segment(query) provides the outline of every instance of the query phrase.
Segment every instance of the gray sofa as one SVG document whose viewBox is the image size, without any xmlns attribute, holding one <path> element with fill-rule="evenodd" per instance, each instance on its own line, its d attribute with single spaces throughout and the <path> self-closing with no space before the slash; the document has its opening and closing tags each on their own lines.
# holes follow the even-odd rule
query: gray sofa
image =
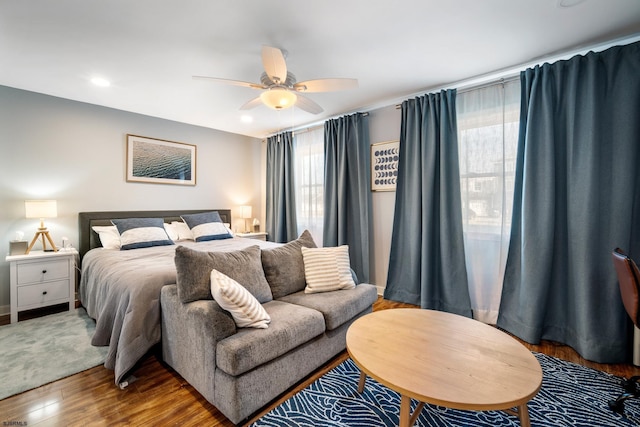
<svg viewBox="0 0 640 427">
<path fill-rule="evenodd" d="M 369 284 L 357 284 L 356 288 L 319 293 L 305 293 L 304 266 L 300 247 L 316 247 L 310 235 L 305 232 L 300 238 L 281 247 L 262 251 L 256 246 L 230 254 L 197 252 L 186 248 L 178 248 L 176 252 L 177 284 L 163 287 L 161 294 L 162 316 L 162 344 L 164 360 L 209 401 L 234 423 L 238 424 L 346 348 L 346 331 L 354 320 L 371 311 L 377 296 L 376 288 Z M 268 329 L 237 328 L 233 318 L 212 299 L 207 279 L 212 268 L 218 269 L 244 286 L 258 299 L 271 318 Z"/>
</svg>

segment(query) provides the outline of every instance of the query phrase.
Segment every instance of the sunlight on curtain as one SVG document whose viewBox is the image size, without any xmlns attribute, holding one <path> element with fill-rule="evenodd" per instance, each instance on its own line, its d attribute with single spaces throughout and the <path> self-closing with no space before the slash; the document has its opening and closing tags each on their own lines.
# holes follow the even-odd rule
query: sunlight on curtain
<svg viewBox="0 0 640 427">
<path fill-rule="evenodd" d="M 324 129 L 321 127 L 300 133 L 294 135 L 294 145 L 296 201 L 297 227 L 299 236 L 305 229 L 309 230 L 318 247 L 322 247 L 323 239 L 324 193 Z"/>
<path fill-rule="evenodd" d="M 486 323 L 495 324 L 497 320 L 510 234 L 519 120 L 520 96 L 520 80 L 508 82 L 460 93 L 457 98 L 457 111 L 460 171 L 465 253 L 469 290 L 474 318 Z"/>
</svg>

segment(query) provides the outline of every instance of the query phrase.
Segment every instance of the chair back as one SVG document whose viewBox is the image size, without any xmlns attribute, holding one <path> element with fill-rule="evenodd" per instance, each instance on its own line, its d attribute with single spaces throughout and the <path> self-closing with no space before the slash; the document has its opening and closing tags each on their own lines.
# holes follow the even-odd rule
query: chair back
<svg viewBox="0 0 640 427">
<path fill-rule="evenodd" d="M 620 249 L 616 248 L 612 253 L 613 262 L 617 275 L 622 299 L 625 309 L 635 325 L 640 328 L 640 306 L 640 272 L 635 262 L 631 259 Z"/>
</svg>

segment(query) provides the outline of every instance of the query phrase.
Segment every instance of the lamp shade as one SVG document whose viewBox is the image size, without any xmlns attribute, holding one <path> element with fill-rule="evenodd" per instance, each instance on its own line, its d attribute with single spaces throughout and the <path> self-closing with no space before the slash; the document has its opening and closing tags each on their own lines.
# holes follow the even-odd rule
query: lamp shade
<svg viewBox="0 0 640 427">
<path fill-rule="evenodd" d="M 292 92 L 288 90 L 279 88 L 274 88 L 263 92 L 260 96 L 260 98 L 264 104 L 273 109 L 284 109 L 292 107 L 295 103 L 298 97 Z"/>
<path fill-rule="evenodd" d="M 241 218 L 246 219 L 248 219 L 252 217 L 252 207 L 250 206 L 241 206 L 240 208 L 241 214 Z"/>
<path fill-rule="evenodd" d="M 25 200 L 25 218 L 52 218 L 57 217 L 57 200 Z"/>
</svg>

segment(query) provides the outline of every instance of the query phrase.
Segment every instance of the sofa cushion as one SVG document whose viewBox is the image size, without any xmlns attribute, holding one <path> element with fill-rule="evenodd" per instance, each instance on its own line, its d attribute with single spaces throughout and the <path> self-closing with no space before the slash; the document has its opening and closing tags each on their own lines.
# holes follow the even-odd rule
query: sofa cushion
<svg viewBox="0 0 640 427">
<path fill-rule="evenodd" d="M 256 298 L 237 282 L 215 269 L 211 273 L 211 292 L 215 301 L 225 310 L 229 311 L 238 327 L 267 328 L 270 321 L 270 317 Z"/>
<path fill-rule="evenodd" d="M 262 305 L 272 319 L 268 329 L 239 329 L 237 333 L 219 342 L 216 351 L 216 366 L 231 376 L 237 376 L 268 362 L 313 339 L 323 333 L 325 329 L 323 315 L 318 311 L 305 307 L 275 300 Z"/>
<path fill-rule="evenodd" d="M 176 281 L 179 299 L 184 303 L 202 299 L 212 299 L 210 287 L 210 272 L 215 269 L 228 276 L 243 286 L 261 303 L 272 301 L 272 294 L 263 272 L 260 256 L 260 247 L 252 246 L 238 251 L 228 252 L 208 252 L 195 250 L 182 246 L 177 246 L 175 255 L 176 273 Z"/>
<path fill-rule="evenodd" d="M 355 316 L 371 306 L 377 299 L 377 292 L 376 287 L 370 284 L 358 284 L 355 288 L 330 292 L 309 294 L 302 291 L 281 298 L 278 300 L 314 309 L 323 314 L 327 330 L 333 330 L 350 320 Z"/>
<path fill-rule="evenodd" d="M 270 286 L 274 300 L 282 296 L 297 292 L 304 289 L 306 284 L 305 279 L 304 263 L 301 251 L 301 247 L 316 248 L 316 245 L 309 231 L 305 230 L 299 238 L 277 248 L 262 250 L 261 255 L 262 262 L 266 279 Z"/>
<path fill-rule="evenodd" d="M 351 272 L 349 256 L 349 249 L 347 245 L 343 245 L 338 247 L 312 248 L 301 247 L 304 264 L 306 285 L 305 292 L 308 293 L 327 292 L 342 289 L 352 289 L 355 285 Z"/>
</svg>

